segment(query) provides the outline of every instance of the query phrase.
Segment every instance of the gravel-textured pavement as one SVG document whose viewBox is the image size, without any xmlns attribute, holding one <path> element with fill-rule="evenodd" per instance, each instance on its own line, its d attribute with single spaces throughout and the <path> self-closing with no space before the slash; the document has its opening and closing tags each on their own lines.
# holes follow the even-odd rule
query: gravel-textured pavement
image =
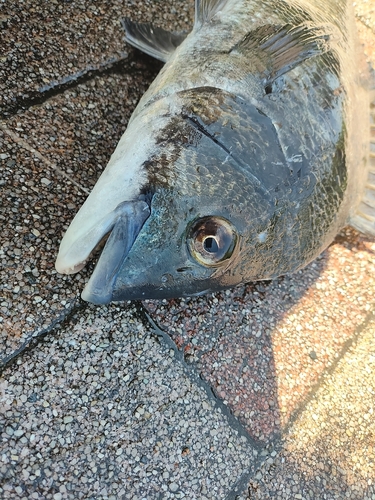
<svg viewBox="0 0 375 500">
<path fill-rule="evenodd" d="M 136 104 L 162 65 L 125 44 L 119 21 L 124 15 L 141 22 L 152 21 L 168 29 L 188 29 L 193 15 L 193 2 L 112 0 L 93 2 L 85 0 L 40 2 L 3 0 L 0 4 L 0 216 L 2 227 L 0 238 L 0 498 L 11 499 L 226 499 L 375 500 L 375 241 L 347 227 L 315 262 L 294 275 L 269 282 L 261 282 L 198 298 L 116 304 L 99 308 L 82 302 L 79 295 L 92 270 L 92 263 L 77 275 L 64 277 L 53 269 L 60 238 L 106 164 Z M 375 67 L 375 2 L 370 0 L 356 2 L 357 24 L 367 58 Z M 372 131 L 375 144 L 375 120 Z"/>
</svg>

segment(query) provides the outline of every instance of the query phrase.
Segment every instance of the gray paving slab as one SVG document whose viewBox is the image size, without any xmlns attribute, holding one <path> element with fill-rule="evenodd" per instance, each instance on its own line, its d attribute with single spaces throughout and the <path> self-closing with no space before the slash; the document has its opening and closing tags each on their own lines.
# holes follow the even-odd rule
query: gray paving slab
<svg viewBox="0 0 375 500">
<path fill-rule="evenodd" d="M 72 82 L 93 71 L 109 69 L 118 61 L 132 59 L 133 49 L 123 43 L 123 34 L 120 21 L 126 15 L 139 22 L 156 22 L 160 25 L 178 30 L 187 29 L 191 24 L 193 3 L 180 0 L 151 3 L 147 1 L 134 3 L 130 0 L 101 0 L 94 3 L 88 0 L 78 0 L 71 2 L 21 0 L 16 2 L 6 1 L 1 3 L 0 20 L 1 39 L 0 44 L 0 115 L 8 116 L 21 108 L 27 107 L 34 99 L 40 99 L 40 94 L 47 93 L 59 84 Z"/>
<path fill-rule="evenodd" d="M 71 217 L 85 198 L 85 193 L 67 178 L 62 176 L 36 152 L 31 152 L 12 139 L 0 128 L 1 200 L 0 220 L 2 228 L 0 250 L 0 360 L 9 355 L 32 337 L 50 326 L 55 319 L 64 314 L 66 309 L 78 296 L 80 288 L 73 285 L 76 278 L 66 287 L 66 278 L 57 274 L 54 268 L 54 258 L 61 235 L 61 225 L 64 220 Z"/>
<path fill-rule="evenodd" d="M 55 322 L 54 314 L 62 315 L 80 295 L 90 271 L 90 266 L 71 279 L 55 273 L 54 264 L 61 237 L 105 166 L 125 128 L 134 106 L 155 75 L 154 71 L 134 68 L 130 73 L 122 72 L 101 75 L 49 99 L 41 105 L 31 107 L 20 116 L 16 115 L 0 123 L 0 163 L 3 173 L 1 181 L 3 200 L 0 217 L 2 221 L 0 285 L 1 298 L 0 321 L 2 320 L 0 360 Z"/>
<path fill-rule="evenodd" d="M 73 316 L 64 327 L 53 332 L 33 350 L 4 372 L 0 385 L 0 497 L 4 499 L 28 498 L 60 499 L 64 498 L 127 499 L 175 498 L 214 499 L 227 497 L 243 474 L 247 475 L 258 461 L 258 453 L 238 426 L 234 428 L 220 407 L 195 378 L 191 371 L 175 358 L 175 352 L 152 335 L 152 330 L 138 319 L 135 307 L 88 307 Z"/>
<path fill-rule="evenodd" d="M 275 498 L 281 499 L 326 500 L 375 500 L 375 321 L 372 315 L 372 321 L 364 327 L 356 343 L 340 361 L 335 372 L 326 376 L 323 385 L 285 436 L 283 447 L 280 453 L 272 453 L 250 483 L 248 498 L 252 500 Z"/>
</svg>

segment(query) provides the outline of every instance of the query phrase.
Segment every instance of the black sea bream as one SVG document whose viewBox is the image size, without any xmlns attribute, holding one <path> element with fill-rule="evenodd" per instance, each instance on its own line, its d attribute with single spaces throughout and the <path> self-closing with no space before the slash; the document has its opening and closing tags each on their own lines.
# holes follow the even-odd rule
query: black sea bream
<svg viewBox="0 0 375 500">
<path fill-rule="evenodd" d="M 295 271 L 306 265 L 331 243 L 338 231 L 347 223 L 375 235 L 375 167 L 369 161 L 369 92 L 366 86 L 366 67 L 360 63 L 362 50 L 357 44 L 351 0 L 197 0 L 194 29 L 188 35 L 169 33 L 153 26 L 124 21 L 127 41 L 166 63 L 138 105 L 106 169 L 68 229 L 62 241 L 55 268 L 62 273 L 74 273 L 81 269 L 99 242 L 109 235 L 94 272 L 82 294 L 85 300 L 98 304 L 130 299 L 167 298 L 211 292 L 254 280 L 269 279 Z"/>
</svg>

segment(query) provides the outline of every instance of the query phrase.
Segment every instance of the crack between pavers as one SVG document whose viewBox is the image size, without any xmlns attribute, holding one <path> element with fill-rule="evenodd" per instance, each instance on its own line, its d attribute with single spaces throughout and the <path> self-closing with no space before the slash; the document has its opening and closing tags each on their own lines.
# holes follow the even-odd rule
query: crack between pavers
<svg viewBox="0 0 375 500">
<path fill-rule="evenodd" d="M 17 134 L 8 128 L 5 123 L 0 123 L 0 129 L 5 133 L 17 144 L 24 149 L 28 151 L 35 156 L 41 161 L 43 162 L 50 168 L 63 177 L 67 179 L 81 191 L 88 195 L 90 194 L 90 191 L 77 182 L 74 178 L 62 170 L 54 163 L 49 160 L 38 151 L 25 140 Z"/>
<path fill-rule="evenodd" d="M 358 326 L 353 336 L 345 342 L 338 356 L 332 364 L 328 368 L 313 387 L 308 396 L 292 415 L 287 424 L 281 431 L 279 436 L 270 443 L 272 450 L 278 453 L 282 450 L 285 435 L 290 431 L 296 421 L 305 410 L 309 403 L 316 397 L 320 390 L 324 385 L 328 377 L 333 375 L 341 361 L 345 358 L 346 354 L 359 342 L 363 333 L 371 323 L 375 321 L 375 310 L 368 314 L 364 321 Z M 235 500 L 241 493 L 243 494 L 247 490 L 249 495 L 249 485 L 251 481 L 261 469 L 268 459 L 268 456 L 264 456 L 262 460 L 260 460 L 254 473 L 250 474 L 244 479 L 241 478 L 231 492 L 224 500 Z"/>
<path fill-rule="evenodd" d="M 21 111 L 26 111 L 33 106 L 45 104 L 45 102 L 54 97 L 89 81 L 101 75 L 108 75 L 117 73 L 133 75 L 139 72 L 159 72 L 163 64 L 138 50 L 131 49 L 130 55 L 126 52 L 122 53 L 120 57 L 113 57 L 97 65 L 90 65 L 74 74 L 63 77 L 58 81 L 52 81 L 44 86 L 40 87 L 38 91 L 29 91 L 26 96 L 16 97 L 10 105 L 3 107 L 1 114 L 1 119 L 4 120 L 11 118 Z"/>
<path fill-rule="evenodd" d="M 175 359 L 182 365 L 185 372 L 191 381 L 205 392 L 214 407 L 220 409 L 221 413 L 225 416 L 231 428 L 238 432 L 238 436 L 243 436 L 246 440 L 247 444 L 257 451 L 258 455 L 253 461 L 254 471 L 257 471 L 268 457 L 268 452 L 265 456 L 264 451 L 270 447 L 275 450 L 279 443 L 260 443 L 253 439 L 241 422 L 235 417 L 231 411 L 215 393 L 209 383 L 205 381 L 199 373 L 193 366 L 186 362 L 184 354 L 177 346 L 171 337 L 155 322 L 141 302 L 136 301 L 138 316 L 146 325 L 151 326 L 151 330 L 157 338 L 163 345 L 174 352 Z M 246 488 L 254 476 L 254 472 L 249 471 L 242 474 L 231 487 L 230 491 L 223 500 L 235 500 Z"/>
<path fill-rule="evenodd" d="M 174 351 L 176 359 L 183 364 L 186 372 L 192 381 L 204 389 L 210 400 L 214 402 L 215 406 L 221 409 L 223 414 L 227 416 L 229 424 L 235 429 L 240 431 L 240 435 L 244 435 L 249 444 L 258 451 L 258 458 L 253 462 L 254 466 L 254 472 L 244 473 L 235 483 L 225 498 L 225 500 L 236 500 L 240 494 L 247 494 L 250 482 L 268 459 L 271 451 L 281 452 L 284 440 L 284 436 L 289 432 L 298 418 L 305 410 L 307 406 L 316 396 L 328 377 L 334 374 L 339 364 L 353 346 L 357 344 L 366 328 L 375 320 L 375 311 L 370 312 L 365 319 L 357 328 L 352 337 L 345 342 L 337 357 L 334 361 L 325 371 L 319 379 L 303 402 L 293 413 L 288 423 L 274 439 L 263 446 L 251 437 L 238 419 L 232 414 L 230 410 L 220 399 L 208 383 L 202 379 L 198 372 L 186 362 L 183 352 L 179 349 L 170 336 L 159 327 L 140 302 L 139 310 L 158 338 L 161 338 L 165 345 Z M 267 454 L 263 453 L 268 450 Z"/>
<path fill-rule="evenodd" d="M 287 434 L 292 428 L 296 421 L 305 410 L 308 405 L 317 395 L 320 390 L 324 385 L 328 377 L 332 376 L 335 372 L 339 364 L 345 357 L 349 350 L 357 344 L 360 339 L 363 332 L 375 319 L 375 309 L 367 315 L 365 319 L 356 329 L 352 337 L 345 342 L 339 352 L 337 357 L 327 369 L 322 374 L 317 381 L 312 387 L 308 395 L 292 414 L 286 426 L 281 431 L 282 435 Z"/>
<path fill-rule="evenodd" d="M 51 322 L 49 326 L 39 331 L 32 333 L 20 347 L 4 358 L 0 359 L 0 375 L 16 361 L 21 356 L 25 353 L 35 348 L 47 335 L 52 333 L 55 329 L 59 329 L 67 322 L 68 322 L 75 313 L 86 307 L 86 305 L 79 298 L 71 303 L 69 307 L 65 309 L 62 313 Z"/>
<path fill-rule="evenodd" d="M 249 444 L 259 452 L 263 449 L 262 445 L 253 439 L 244 427 L 238 420 L 224 403 L 215 393 L 210 384 L 206 382 L 192 365 L 186 362 L 183 352 L 180 351 L 170 336 L 160 328 L 154 320 L 145 309 L 143 305 L 138 304 L 156 336 L 163 341 L 165 345 L 175 353 L 175 358 L 182 364 L 190 379 L 193 382 L 203 389 L 213 403 L 215 407 L 220 408 L 221 412 L 227 417 L 229 422 L 233 428 L 237 431 L 239 435 L 245 437 Z"/>
<path fill-rule="evenodd" d="M 266 463 L 270 455 L 271 454 L 266 454 L 268 455 L 261 456 L 258 460 L 254 461 L 256 468 L 253 473 L 248 473 L 243 475 L 232 488 L 232 489 L 225 498 L 224 500 L 238 500 L 239 497 L 245 495 L 247 500 L 251 500 L 250 491 L 251 484 L 252 480 L 256 480 L 256 475 L 263 467 Z M 277 455 L 281 451 L 282 447 L 282 439 L 273 446 L 272 451 L 276 451 Z"/>
<path fill-rule="evenodd" d="M 254 458 L 252 463 L 254 472 L 251 471 L 243 473 L 231 487 L 230 491 L 223 500 L 236 500 L 240 494 L 244 493 L 257 472 L 268 458 L 270 450 L 275 451 L 281 448 L 282 440 L 278 439 L 271 443 L 265 445 L 254 440 L 248 433 L 241 423 L 232 413 L 229 409 L 214 392 L 210 385 L 201 377 L 197 370 L 186 362 L 183 352 L 181 352 L 170 336 L 160 328 L 147 311 L 141 302 L 135 300 L 135 304 L 138 317 L 148 326 L 161 344 L 174 351 L 176 361 L 180 362 L 185 372 L 191 381 L 197 386 L 204 390 L 214 407 L 220 409 L 221 413 L 225 416 L 230 427 L 246 439 L 247 444 L 258 452 L 257 458 Z M 15 362 L 20 357 L 34 348 L 48 335 L 52 333 L 56 329 L 61 329 L 71 318 L 76 313 L 86 307 L 85 303 L 79 299 L 71 303 L 65 311 L 52 321 L 48 327 L 36 333 L 32 334 L 18 349 L 8 356 L 0 360 L 0 375 Z"/>
<path fill-rule="evenodd" d="M 74 75 L 70 75 L 64 78 L 59 82 L 53 82 L 41 88 L 40 92 L 36 92 L 31 97 L 19 99 L 6 117 L 5 120 L 10 118 L 21 110 L 25 111 L 29 108 L 36 105 L 40 105 L 57 95 L 61 94 L 68 90 L 93 79 L 98 76 L 105 74 L 121 73 L 134 74 L 140 71 L 151 71 L 159 69 L 160 63 L 141 53 L 130 57 L 125 53 L 121 58 L 112 58 L 101 64 L 96 67 L 91 66 Z M 63 170 L 58 167 L 56 163 L 52 162 L 20 136 L 7 127 L 6 120 L 0 123 L 0 129 L 10 137 L 15 143 L 35 156 L 44 163 L 51 169 L 64 178 L 68 180 L 80 191 L 89 196 L 90 191 L 76 181 L 73 177 Z M 144 63 L 147 58 L 147 68 L 133 67 L 137 63 Z M 150 58 L 153 63 L 150 68 Z"/>
</svg>

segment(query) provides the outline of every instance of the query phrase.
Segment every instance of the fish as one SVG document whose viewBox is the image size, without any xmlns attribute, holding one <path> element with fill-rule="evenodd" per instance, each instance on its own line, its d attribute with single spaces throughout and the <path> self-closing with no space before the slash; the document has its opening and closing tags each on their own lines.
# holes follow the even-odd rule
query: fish
<svg viewBox="0 0 375 500">
<path fill-rule="evenodd" d="M 350 0 L 196 0 L 194 26 L 190 33 L 168 32 L 161 28 L 124 19 L 125 41 L 166 64 L 140 100 L 107 166 L 62 239 L 55 266 L 59 273 L 73 274 L 83 268 L 98 245 L 106 241 L 95 268 L 82 293 L 82 299 L 97 304 L 138 299 L 163 299 L 205 294 L 259 280 L 268 280 L 297 271 L 315 259 L 333 240 L 342 227 L 348 224 L 369 235 L 375 236 L 375 164 L 370 152 L 369 70 L 362 60 Z"/>
</svg>

